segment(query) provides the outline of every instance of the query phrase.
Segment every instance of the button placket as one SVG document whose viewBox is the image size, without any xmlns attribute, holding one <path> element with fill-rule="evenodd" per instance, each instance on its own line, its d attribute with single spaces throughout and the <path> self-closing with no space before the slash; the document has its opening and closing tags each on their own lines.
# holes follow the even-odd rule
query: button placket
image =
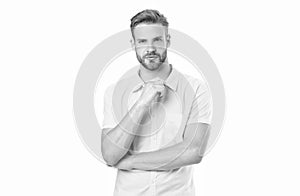
<svg viewBox="0 0 300 196">
<path fill-rule="evenodd" d="M 153 145 L 154 150 L 158 150 L 157 141 L 157 133 L 158 129 L 157 131 L 158 127 L 157 120 L 158 114 L 157 116 L 155 112 L 158 110 L 155 110 L 155 108 L 157 105 L 157 104 L 156 102 L 152 110 L 152 114 L 153 120 L 152 119 L 153 125 L 153 133 L 152 137 Z"/>
<path fill-rule="evenodd" d="M 156 176 L 157 176 L 155 171 L 151 171 L 150 173 L 151 177 L 151 183 L 150 188 L 151 186 L 151 191 L 153 194 L 153 196 L 156 195 Z"/>
</svg>

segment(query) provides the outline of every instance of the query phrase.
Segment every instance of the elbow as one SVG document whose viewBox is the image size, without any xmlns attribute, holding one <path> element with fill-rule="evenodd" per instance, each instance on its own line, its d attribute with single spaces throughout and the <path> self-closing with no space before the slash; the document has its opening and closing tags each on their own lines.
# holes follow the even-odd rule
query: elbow
<svg viewBox="0 0 300 196">
<path fill-rule="evenodd" d="M 195 157 L 195 164 L 199 164 L 202 160 L 202 156 L 199 156 Z"/>
<path fill-rule="evenodd" d="M 115 157 L 113 153 L 102 150 L 102 156 L 107 165 L 111 166 L 115 166 L 118 162 L 119 160 L 116 156 Z"/>
<path fill-rule="evenodd" d="M 121 159 L 117 157 L 116 153 L 111 150 L 111 148 L 107 147 L 104 146 L 106 145 L 101 145 L 101 152 L 103 160 L 105 161 L 107 165 L 111 166 L 115 166 L 118 162 Z"/>
<path fill-rule="evenodd" d="M 119 157 L 118 159 L 117 152 L 116 153 L 115 148 L 111 145 L 110 141 L 106 139 L 105 134 L 102 135 L 101 146 L 101 154 L 104 161 L 107 165 L 111 166 L 115 166 L 118 162 L 120 159 Z"/>
<path fill-rule="evenodd" d="M 119 162 L 115 160 L 117 159 L 105 158 L 103 157 L 104 160 L 108 166 L 115 167 L 115 165 Z"/>
<path fill-rule="evenodd" d="M 202 160 L 203 156 L 199 153 L 199 150 L 200 149 L 196 148 L 192 150 L 193 164 L 199 164 Z"/>
</svg>

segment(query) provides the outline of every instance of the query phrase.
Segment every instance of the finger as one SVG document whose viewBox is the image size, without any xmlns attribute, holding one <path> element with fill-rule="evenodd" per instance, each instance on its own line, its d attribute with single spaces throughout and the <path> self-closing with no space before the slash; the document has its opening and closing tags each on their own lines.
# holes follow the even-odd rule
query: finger
<svg viewBox="0 0 300 196">
<path fill-rule="evenodd" d="M 164 90 L 165 88 L 164 84 L 157 84 L 152 86 L 154 87 L 154 88 L 158 90 Z"/>
</svg>

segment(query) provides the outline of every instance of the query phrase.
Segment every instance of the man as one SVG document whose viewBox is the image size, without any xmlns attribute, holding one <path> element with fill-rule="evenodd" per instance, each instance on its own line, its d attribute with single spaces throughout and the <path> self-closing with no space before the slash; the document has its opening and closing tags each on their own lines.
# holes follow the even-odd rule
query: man
<svg viewBox="0 0 300 196">
<path fill-rule="evenodd" d="M 190 196 L 195 195 L 193 180 L 192 165 L 200 162 L 203 156 L 209 133 L 209 125 L 211 117 L 211 99 L 208 88 L 203 83 L 196 79 L 180 73 L 167 61 L 167 49 L 170 45 L 170 36 L 168 32 L 168 23 L 165 17 L 156 10 L 144 10 L 136 15 L 131 19 L 132 45 L 135 50 L 140 65 L 133 74 L 107 89 L 105 96 L 104 116 L 102 134 L 102 155 L 108 166 L 118 167 L 118 172 L 114 192 L 114 196 L 154 196 L 158 195 L 169 196 Z M 122 117 L 116 121 L 116 113 Z M 128 99 L 124 99 L 128 94 Z"/>
</svg>

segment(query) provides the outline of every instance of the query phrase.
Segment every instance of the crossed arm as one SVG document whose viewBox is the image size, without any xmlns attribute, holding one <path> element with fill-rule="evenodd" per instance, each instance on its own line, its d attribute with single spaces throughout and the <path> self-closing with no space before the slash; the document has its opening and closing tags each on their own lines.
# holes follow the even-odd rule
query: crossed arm
<svg viewBox="0 0 300 196">
<path fill-rule="evenodd" d="M 188 124 L 185 129 L 183 141 L 177 144 L 156 151 L 146 152 L 131 155 L 127 153 L 114 167 L 124 170 L 144 170 L 161 171 L 170 170 L 182 167 L 188 165 L 200 163 L 204 154 L 208 139 L 209 135 L 209 131 L 210 125 L 203 123 L 194 123 L 192 124 Z"/>
</svg>

